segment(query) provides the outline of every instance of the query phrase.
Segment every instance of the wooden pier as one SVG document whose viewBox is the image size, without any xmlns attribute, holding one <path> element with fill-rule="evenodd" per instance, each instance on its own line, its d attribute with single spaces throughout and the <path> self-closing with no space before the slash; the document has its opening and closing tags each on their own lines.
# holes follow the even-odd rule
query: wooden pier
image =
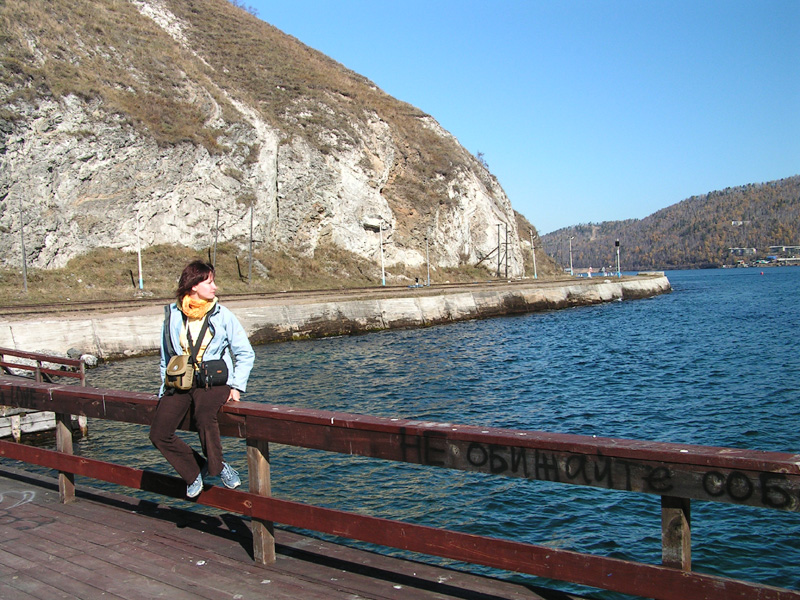
<svg viewBox="0 0 800 600">
<path fill-rule="evenodd" d="M 439 575 L 415 579 L 429 568 L 415 563 L 383 563 L 384 558 L 365 559 L 335 545 L 323 547 L 317 542 L 287 542 L 274 523 L 401 550 L 659 600 L 800 600 L 800 591 L 693 571 L 691 556 L 691 500 L 738 505 L 785 513 L 790 520 L 800 511 L 800 454 L 631 440 L 406 420 L 240 401 L 223 407 L 219 415 L 220 433 L 246 441 L 249 491 L 207 485 L 194 502 L 234 516 L 217 522 L 212 528 L 221 538 L 206 537 L 204 543 L 170 541 L 176 532 L 149 539 L 147 521 L 133 526 L 142 552 L 153 549 L 157 568 L 182 574 L 195 554 L 206 563 L 220 550 L 221 560 L 250 559 L 242 573 L 280 572 L 300 550 L 312 552 L 325 566 L 324 557 L 343 556 L 354 565 L 377 565 L 371 576 L 380 580 L 346 596 L 294 591 L 294 597 L 309 598 L 425 598 L 421 591 L 403 595 L 403 583 L 382 584 L 402 573 L 424 591 Z M 640 562 L 382 518 L 273 497 L 271 493 L 269 447 L 272 443 L 447 469 L 541 481 L 655 495 L 661 497 L 662 564 Z M 0 376 L 0 405 L 56 412 L 59 423 L 55 451 L 0 440 L 0 457 L 58 470 L 58 498 L 64 507 L 44 503 L 54 513 L 72 514 L 76 475 L 175 498 L 184 498 L 185 483 L 177 477 L 74 455 L 68 423 L 71 415 L 149 425 L 159 400 L 149 394 L 44 383 Z M 430 592 L 435 598 L 539 598 L 526 588 L 516 588 L 507 597 L 477 580 Z M 86 509 L 87 518 L 104 527 L 83 525 L 92 544 L 115 537 L 116 517 Z M 15 537 L 40 526 L 33 516 L 12 532 Z M 317 575 L 323 568 L 307 566 L 308 574 L 295 567 L 299 583 Z M 85 553 L 62 536 L 56 540 L 77 556 Z M 14 511 L 35 502 L 23 494 L 18 502 L 11 496 Z M 140 503 L 135 507 L 122 503 L 132 515 L 151 505 Z M 151 508 L 150 520 L 175 511 Z M 194 584 L 189 578 L 185 589 L 194 593 Z M 222 538 L 233 542 L 224 552 Z M 221 575 L 209 581 L 215 585 L 224 579 Z M 8 554 L 11 544 L 0 546 Z M 174 529 L 177 519 L 167 518 Z M 57 523 L 42 530 L 58 529 Z M 191 421 L 181 427 L 192 430 Z"/>
<path fill-rule="evenodd" d="M 266 567 L 254 564 L 249 523 L 236 514 L 204 515 L 87 488 L 77 490 L 78 502 L 60 503 L 57 480 L 0 465 L 0 598 L 22 600 L 58 598 L 88 600 L 101 599 L 148 600 L 167 597 L 171 600 L 230 599 L 352 600 L 356 599 L 571 600 L 579 597 L 555 591 L 540 589 L 345 547 L 280 530 L 276 531 L 276 562 Z"/>
</svg>

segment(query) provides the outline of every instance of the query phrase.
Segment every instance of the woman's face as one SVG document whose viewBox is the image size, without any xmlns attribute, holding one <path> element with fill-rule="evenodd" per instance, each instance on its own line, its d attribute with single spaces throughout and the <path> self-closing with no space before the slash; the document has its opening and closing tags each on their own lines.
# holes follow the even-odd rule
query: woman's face
<svg viewBox="0 0 800 600">
<path fill-rule="evenodd" d="M 210 301 L 215 298 L 217 287 L 214 280 L 214 274 L 210 272 L 208 278 L 192 287 L 190 297 L 203 300 Z"/>
</svg>

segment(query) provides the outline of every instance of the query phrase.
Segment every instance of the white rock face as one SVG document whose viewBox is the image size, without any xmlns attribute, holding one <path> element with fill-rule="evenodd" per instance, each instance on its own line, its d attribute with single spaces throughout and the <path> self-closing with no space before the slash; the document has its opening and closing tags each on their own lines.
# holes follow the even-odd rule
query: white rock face
<svg viewBox="0 0 800 600">
<path fill-rule="evenodd" d="M 187 143 L 163 149 L 129 127 L 103 117 L 96 107 L 70 96 L 62 102 L 42 102 L 35 108 L 25 106 L 26 121 L 15 123 L 12 134 L 6 137 L 0 177 L 0 263 L 7 267 L 21 264 L 20 209 L 28 264 L 40 268 L 62 267 L 72 257 L 101 246 L 134 251 L 140 238 L 142 246 L 177 243 L 200 248 L 212 245 L 216 220 L 219 215 L 219 240 L 247 245 L 250 234 L 250 203 L 253 203 L 253 235 L 262 245 L 312 254 L 319 243 L 328 242 L 367 258 L 379 260 L 379 223 L 383 222 L 386 264 L 421 265 L 425 260 L 424 244 L 397 239 L 398 222 L 404 215 L 396 215 L 380 192 L 387 179 L 394 152 L 389 128 L 374 120 L 361 148 L 335 155 L 324 155 L 299 138 L 279 145 L 280 134 L 245 106 L 238 106 L 253 127 L 236 131 L 227 144 L 232 147 L 259 147 L 257 161 L 246 165 L 242 154 L 211 155 L 202 147 Z M 456 266 L 465 259 L 473 264 L 496 249 L 499 223 L 501 244 L 506 244 L 505 223 L 509 226 L 509 249 L 511 276 L 520 274 L 521 256 L 511 204 L 499 186 L 490 191 L 473 171 L 460 171 L 448 186 L 453 204 L 437 209 L 430 231 L 431 258 L 440 266 Z M 364 153 L 372 157 L 375 170 L 363 168 Z"/>
<path fill-rule="evenodd" d="M 53 268 L 64 266 L 71 258 L 101 246 L 131 251 L 157 244 L 182 244 L 200 249 L 213 245 L 215 223 L 219 220 L 219 241 L 248 246 L 251 231 L 258 247 L 312 255 L 320 244 L 332 244 L 379 263 L 380 238 L 385 242 L 385 265 L 422 265 L 426 261 L 425 236 L 429 238 L 431 265 L 447 267 L 477 263 L 498 248 L 498 225 L 504 255 L 507 224 L 509 276 L 522 275 L 522 258 L 512 205 L 495 179 L 464 149 L 448 181 L 436 181 L 447 188 L 450 202 L 438 205 L 424 226 L 411 234 L 407 215 L 381 192 L 396 177 L 402 154 L 391 125 L 373 111 L 351 122 L 349 135 L 330 129 L 319 133 L 329 150 L 324 152 L 299 135 L 288 135 L 267 122 L 256 109 L 215 88 L 215 95 L 224 94 L 239 113 L 237 122 L 226 122 L 214 95 L 197 83 L 183 82 L 203 103 L 209 126 L 222 133 L 217 140 L 223 151 L 211 155 L 205 147 L 188 142 L 160 148 L 152 138 L 104 109 L 103 104 L 68 96 L 61 99 L 11 100 L 13 90 L 0 86 L 0 100 L 15 117 L 13 121 L 0 121 L 0 266 L 20 267 L 23 239 L 28 267 Z M 185 27 L 159 2 L 136 1 L 136 7 L 185 46 Z M 331 108 L 319 104 L 305 108 L 298 106 L 285 119 L 297 121 Z M 431 118 L 425 117 L 420 124 L 445 140 L 455 140 Z M 491 271 L 496 263 L 496 254 L 482 263 Z"/>
</svg>

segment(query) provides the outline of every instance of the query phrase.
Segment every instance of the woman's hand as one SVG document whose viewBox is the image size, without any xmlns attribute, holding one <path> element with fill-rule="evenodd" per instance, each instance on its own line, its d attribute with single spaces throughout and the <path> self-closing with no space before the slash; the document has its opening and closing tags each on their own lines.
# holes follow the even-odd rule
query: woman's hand
<svg viewBox="0 0 800 600">
<path fill-rule="evenodd" d="M 240 393 L 239 389 L 231 388 L 228 398 L 226 401 L 226 403 L 233 401 L 234 402 L 238 402 L 240 399 Z"/>
</svg>

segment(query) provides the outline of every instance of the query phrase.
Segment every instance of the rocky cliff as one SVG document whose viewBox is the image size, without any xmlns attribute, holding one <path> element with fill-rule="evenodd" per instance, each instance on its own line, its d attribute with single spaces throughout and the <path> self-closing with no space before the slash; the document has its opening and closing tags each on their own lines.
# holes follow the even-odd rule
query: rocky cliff
<svg viewBox="0 0 800 600">
<path fill-rule="evenodd" d="M 383 238 L 386 265 L 419 265 L 426 261 L 426 237 L 432 266 L 495 265 L 499 229 L 508 254 L 509 276 L 522 275 L 523 254 L 512 205 L 495 178 L 428 114 L 388 96 L 372 83 L 224 0 L 30 0 L 0 3 L 1 52 L 0 97 L 0 266 L 19 266 L 23 241 L 29 267 L 61 267 L 71 258 L 98 246 L 124 249 L 178 243 L 197 248 L 209 247 L 216 239 L 247 247 L 251 239 L 261 247 L 310 257 L 321 244 L 331 244 L 377 262 Z"/>
</svg>

